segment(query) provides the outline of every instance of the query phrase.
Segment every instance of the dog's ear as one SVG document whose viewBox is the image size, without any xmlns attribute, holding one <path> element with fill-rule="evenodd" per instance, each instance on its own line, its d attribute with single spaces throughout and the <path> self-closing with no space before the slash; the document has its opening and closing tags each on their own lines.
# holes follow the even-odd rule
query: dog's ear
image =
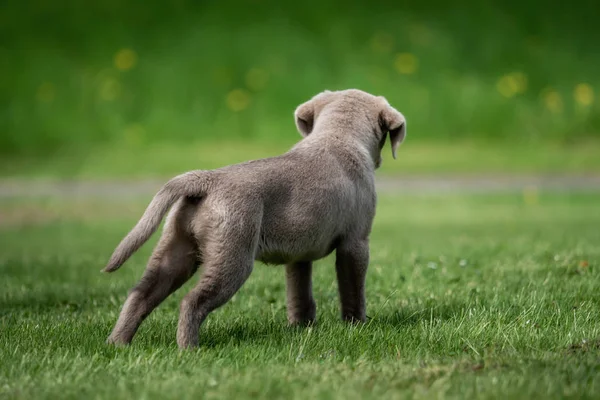
<svg viewBox="0 0 600 400">
<path fill-rule="evenodd" d="M 390 141 L 391 145 L 393 158 L 396 159 L 396 151 L 405 138 L 406 134 L 406 119 L 401 113 L 386 103 L 380 114 L 380 122 L 383 133 L 389 132 Z"/>
<path fill-rule="evenodd" d="M 301 135 L 304 137 L 308 136 L 312 131 L 314 127 L 316 117 L 318 113 L 331 99 L 333 92 L 326 90 L 315 96 L 310 100 L 297 107 L 294 114 L 296 126 Z"/>
<path fill-rule="evenodd" d="M 309 100 L 296 108 L 294 115 L 297 128 L 300 134 L 304 137 L 308 136 L 312 132 L 314 124 L 315 111 L 315 107 L 314 100 Z"/>
</svg>

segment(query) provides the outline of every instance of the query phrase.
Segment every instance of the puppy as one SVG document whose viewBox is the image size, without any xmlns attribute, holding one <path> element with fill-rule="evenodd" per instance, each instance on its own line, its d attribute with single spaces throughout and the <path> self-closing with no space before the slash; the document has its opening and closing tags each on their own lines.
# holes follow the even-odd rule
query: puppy
<svg viewBox="0 0 600 400">
<path fill-rule="evenodd" d="M 209 313 L 227 302 L 240 288 L 250 275 L 255 259 L 270 264 L 285 264 L 286 272 L 288 321 L 292 324 L 308 324 L 315 320 L 316 311 L 311 282 L 312 262 L 336 251 L 336 268 L 343 320 L 365 321 L 365 279 L 369 258 L 369 238 L 376 207 L 374 172 L 382 163 L 381 152 L 389 132 L 393 158 L 406 133 L 406 119 L 383 98 L 353 89 L 318 94 L 295 110 L 296 126 L 303 138 L 288 152 L 280 156 L 247 162 L 214 170 L 187 172 L 168 181 L 155 196 L 137 224 L 117 247 L 104 271 L 114 272 L 154 233 L 169 209 L 163 232 L 140 281 L 130 292 L 108 341 L 115 344 L 128 344 L 145 317 L 168 296 L 193 276 L 199 266 L 203 264 L 203 272 L 198 284 L 181 301 L 176 343 L 183 348 L 198 346 L 199 326 Z"/>
</svg>

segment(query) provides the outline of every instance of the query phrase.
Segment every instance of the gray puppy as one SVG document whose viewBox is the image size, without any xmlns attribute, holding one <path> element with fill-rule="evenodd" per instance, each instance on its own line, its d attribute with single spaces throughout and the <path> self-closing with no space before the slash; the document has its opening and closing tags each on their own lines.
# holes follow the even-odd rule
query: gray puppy
<svg viewBox="0 0 600 400">
<path fill-rule="evenodd" d="M 240 288 L 250 275 L 255 259 L 270 264 L 286 264 L 288 321 L 292 324 L 308 324 L 315 320 L 316 311 L 311 282 L 312 263 L 336 250 L 336 267 L 343 319 L 349 321 L 365 321 L 365 279 L 369 258 L 369 239 L 376 203 L 374 172 L 381 164 L 381 152 L 389 131 L 393 158 L 406 133 L 406 119 L 383 98 L 353 89 L 333 92 L 325 90 L 295 110 L 296 126 L 304 138 L 285 154 L 208 171 L 198 170 L 179 175 L 166 183 L 155 196 L 137 224 L 117 247 L 104 271 L 114 272 L 155 232 L 164 216 L 170 208 L 161 237 L 149 261 L 141 281 L 131 290 L 108 341 L 115 344 L 129 344 L 143 319 L 169 295 L 192 277 L 201 263 L 204 269 L 198 284 L 186 295 L 181 303 L 176 343 L 183 348 L 197 346 L 200 326 L 209 313 L 227 302 Z"/>
</svg>

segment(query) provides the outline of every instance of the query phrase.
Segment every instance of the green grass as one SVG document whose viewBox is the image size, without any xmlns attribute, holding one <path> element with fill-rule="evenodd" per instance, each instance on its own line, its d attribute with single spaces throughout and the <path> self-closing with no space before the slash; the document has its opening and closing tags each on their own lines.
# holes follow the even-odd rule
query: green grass
<svg viewBox="0 0 600 400">
<path fill-rule="evenodd" d="M 0 152 L 2 157 L 18 154 L 43 158 L 51 152 L 67 147 L 80 151 L 102 145 L 118 145 L 124 141 L 156 144 L 169 139 L 183 146 L 192 139 L 275 140 L 290 127 L 293 108 L 325 89 L 359 88 L 383 96 L 406 115 L 414 140 L 485 140 L 518 143 L 571 143 L 599 137 L 600 131 L 600 54 L 598 50 L 597 4 L 590 0 L 573 1 L 569 7 L 548 7 L 545 0 L 529 0 L 389 1 L 304 0 L 301 4 L 271 0 L 175 1 L 166 8 L 163 1 L 105 0 L 101 2 L 6 0 L 0 20 Z"/>
<path fill-rule="evenodd" d="M 286 327 L 283 269 L 258 265 L 247 283 L 231 302 L 211 315 L 201 329 L 200 350 L 180 353 L 175 343 L 178 303 L 192 282 L 163 303 L 142 326 L 131 348 L 112 348 L 104 344 L 128 290 L 140 276 L 152 246 L 147 245 L 120 271 L 109 276 L 98 272 L 112 250 L 138 216 L 148 199 L 106 202 L 95 200 L 2 200 L 0 211 L 0 274 L 3 280 L 0 295 L 0 398 L 298 398 L 541 398 L 598 398 L 600 394 L 600 229 L 600 194 L 541 194 L 538 200 L 525 202 L 521 195 L 479 196 L 381 196 L 372 238 L 372 256 L 367 285 L 369 324 L 352 327 L 339 321 L 337 291 L 332 257 L 318 263 L 314 279 L 319 324 L 307 330 Z"/>
<path fill-rule="evenodd" d="M 0 159 L 0 179 L 41 179 L 46 180 L 69 179 L 101 180 L 158 177 L 167 178 L 188 170 L 218 168 L 229 164 L 278 155 L 288 150 L 300 138 L 291 127 L 287 133 L 287 142 L 221 140 L 217 141 L 193 142 L 186 146 L 173 143 L 160 143 L 142 146 L 102 146 L 91 148 L 84 152 L 65 150 L 46 157 L 36 157 L 10 156 Z M 474 175 L 489 174 L 508 175 L 531 174 L 566 175 L 575 174 L 579 175 L 600 173 L 600 141 L 589 141 L 585 143 L 559 146 L 548 143 L 542 144 L 525 144 L 521 143 L 493 144 L 463 142 L 439 143 L 425 143 L 415 140 L 410 135 L 398 152 L 398 159 L 393 160 L 388 144 L 383 151 L 384 163 L 378 173 L 384 175 L 442 175 L 447 174 Z"/>
</svg>

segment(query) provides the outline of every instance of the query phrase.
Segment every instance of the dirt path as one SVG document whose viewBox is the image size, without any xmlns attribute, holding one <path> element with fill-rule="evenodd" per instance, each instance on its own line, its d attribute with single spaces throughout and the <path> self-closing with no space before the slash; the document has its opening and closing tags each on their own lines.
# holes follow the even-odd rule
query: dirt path
<svg viewBox="0 0 600 400">
<path fill-rule="evenodd" d="M 430 194 L 443 193 L 497 193 L 521 191 L 527 189 L 546 191 L 600 191 L 600 176 L 563 176 L 559 177 L 547 176 L 455 176 L 441 177 L 377 177 L 378 191 L 385 193 L 409 193 L 413 194 L 426 193 Z M 57 181 L 53 182 L 20 180 L 0 180 L 0 198 L 39 197 L 51 197 L 55 198 L 68 197 L 119 198 L 127 197 L 146 196 L 153 194 L 160 188 L 165 180 L 135 180 L 127 181 L 123 180 L 105 181 Z"/>
</svg>

